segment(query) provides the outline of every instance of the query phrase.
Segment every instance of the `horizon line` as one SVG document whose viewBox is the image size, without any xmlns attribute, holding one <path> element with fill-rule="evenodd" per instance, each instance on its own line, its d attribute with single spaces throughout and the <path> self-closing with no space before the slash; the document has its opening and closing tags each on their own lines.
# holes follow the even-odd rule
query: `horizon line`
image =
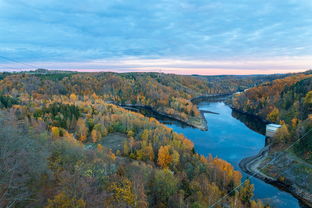
<svg viewBox="0 0 312 208">
<path fill-rule="evenodd" d="M 88 73 L 115 73 L 119 74 L 134 73 L 150 73 L 171 74 L 179 75 L 200 76 L 249 76 L 272 75 L 293 74 L 302 73 L 307 72 L 312 70 L 312 69 L 298 70 L 286 70 L 282 72 L 275 72 L 253 73 L 228 73 L 230 74 L 222 73 L 218 74 L 218 73 L 211 74 L 193 73 L 182 73 L 172 72 L 164 70 L 137 71 L 133 70 L 121 71 L 117 70 L 97 69 L 52 69 L 42 68 L 38 68 L 36 69 L 20 69 L 22 70 L 16 69 L 0 69 L 0 73 L 20 73 L 35 72 L 39 70 L 46 70 L 52 72 L 67 72 Z M 246 70 L 245 72 L 250 72 L 250 70 Z"/>
</svg>

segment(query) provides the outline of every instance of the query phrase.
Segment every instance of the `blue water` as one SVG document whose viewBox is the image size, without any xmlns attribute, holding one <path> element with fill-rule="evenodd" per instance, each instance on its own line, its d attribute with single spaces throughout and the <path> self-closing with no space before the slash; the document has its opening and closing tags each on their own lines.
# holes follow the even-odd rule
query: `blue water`
<svg viewBox="0 0 312 208">
<path fill-rule="evenodd" d="M 184 134 L 188 138 L 195 144 L 195 151 L 206 156 L 211 153 L 214 157 L 216 156 L 230 162 L 236 169 L 241 171 L 243 175 L 243 179 L 247 177 L 247 174 L 243 173 L 238 164 L 243 158 L 257 154 L 265 145 L 265 137 L 249 128 L 242 122 L 233 117 L 231 108 L 222 102 L 202 102 L 197 106 L 202 110 L 207 110 L 219 113 L 220 114 L 214 114 L 206 113 L 205 117 L 208 123 L 208 131 L 202 131 L 194 128 L 183 126 L 175 122 L 173 123 L 164 122 L 168 127 L 173 128 L 176 132 Z M 269 203 L 271 207 L 282 208 L 298 208 L 300 207 L 297 199 L 290 194 L 282 191 L 269 184 L 267 184 L 256 178 L 252 178 L 251 181 L 255 186 L 255 199 L 261 199 L 264 203 Z"/>
</svg>

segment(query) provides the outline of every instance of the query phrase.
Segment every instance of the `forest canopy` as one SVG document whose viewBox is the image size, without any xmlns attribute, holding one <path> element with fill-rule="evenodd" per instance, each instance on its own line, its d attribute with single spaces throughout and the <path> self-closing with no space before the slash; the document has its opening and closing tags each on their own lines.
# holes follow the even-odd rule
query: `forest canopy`
<svg viewBox="0 0 312 208">
<path fill-rule="evenodd" d="M 232 103 L 234 108 L 238 109 L 245 112 L 257 115 L 269 122 L 278 123 L 282 125 L 282 128 L 280 129 L 273 142 L 282 146 L 292 143 L 303 137 L 295 147 L 295 151 L 299 156 L 307 161 L 312 162 L 312 134 L 305 135 L 312 129 L 312 109 L 311 105 L 312 89 L 312 75 L 308 73 L 286 77 L 282 79 L 278 79 L 247 90 L 243 93 L 236 94 L 233 99 Z"/>
<path fill-rule="evenodd" d="M 218 201 L 221 197 L 230 193 L 230 195 L 215 207 L 264 207 L 261 201 L 253 201 L 253 185 L 248 182 L 234 192 L 230 191 L 241 182 L 241 173 L 235 170 L 231 164 L 219 158 L 207 157 L 195 153 L 193 143 L 183 135 L 176 133 L 153 118 L 146 117 L 141 114 L 128 111 L 114 104 L 121 103 L 132 103 L 152 106 L 160 111 L 168 110 L 181 117 L 195 117 L 198 112 L 197 108 L 188 100 L 193 96 L 212 93 L 230 93 L 230 89 L 218 89 L 208 85 L 206 78 L 189 76 L 168 75 L 153 73 L 142 74 L 138 73 L 119 74 L 111 73 L 78 73 L 48 74 L 24 73 L 10 74 L 0 81 L 1 98 L 0 123 L 0 150 L 1 154 L 0 165 L 0 207 L 65 207 L 141 207 L 208 207 Z M 237 82 L 231 79 L 224 82 Z"/>
</svg>

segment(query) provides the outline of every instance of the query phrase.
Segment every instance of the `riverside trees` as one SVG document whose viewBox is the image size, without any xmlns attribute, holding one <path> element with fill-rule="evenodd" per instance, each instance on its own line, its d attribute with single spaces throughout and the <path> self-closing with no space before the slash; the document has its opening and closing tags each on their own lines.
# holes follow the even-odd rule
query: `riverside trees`
<svg viewBox="0 0 312 208">
<path fill-rule="evenodd" d="M 218 158 L 206 157 L 194 153 L 194 144 L 184 136 L 161 124 L 156 119 L 144 117 L 143 115 L 125 110 L 105 101 L 150 105 L 162 111 L 171 113 L 185 119 L 198 116 L 199 113 L 195 105 L 188 101 L 194 95 L 207 92 L 214 93 L 226 92 L 230 89 L 218 88 L 209 85 L 205 79 L 191 76 L 166 75 L 157 73 L 139 74 L 90 73 L 30 74 L 7 74 L 0 79 L 1 98 L 0 129 L 0 206 L 29 207 L 118 207 L 208 207 L 232 190 L 241 180 L 241 174 L 228 163 Z M 242 199 L 242 189 L 216 206 L 250 207 L 258 203 L 249 199 Z M 105 140 L 109 134 L 122 135 L 122 139 L 108 146 Z"/>
<path fill-rule="evenodd" d="M 296 153 L 306 160 L 308 161 L 312 161 L 312 148 L 311 146 L 312 138 L 311 134 L 306 135 L 309 130 L 312 129 L 312 110 L 311 106 L 312 84 L 312 75 L 309 73 L 292 76 L 261 85 L 250 89 L 243 93 L 236 95 L 233 99 L 233 106 L 236 108 L 249 113 L 257 115 L 272 122 L 279 123 L 282 125 L 274 139 L 275 144 L 283 146 L 297 140 L 305 135 L 305 137 L 297 142 L 295 149 Z"/>
<path fill-rule="evenodd" d="M 16 189 L 8 191 L 10 185 L 9 168 L 8 164 L 11 159 L 1 159 L 1 172 L 9 178 L 0 187 L 0 192 L 5 198 L 0 203 L 5 206 L 9 203 L 14 203 L 15 207 L 31 206 L 50 207 L 179 207 L 195 206 L 206 207 L 212 204 L 222 196 L 230 191 L 233 186 L 240 183 L 241 175 L 228 163 L 218 158 L 206 158 L 193 152 L 193 145 L 191 141 L 161 124 L 156 120 L 145 117 L 140 114 L 128 111 L 111 104 L 107 104 L 100 99 L 86 99 L 73 101 L 70 97 L 60 95 L 48 100 L 21 100 L 25 105 L 15 106 L 4 111 L 2 117 L 10 118 L 10 123 L 4 120 L 1 124 L 0 136 L 3 144 L 9 141 L 13 142 L 11 146 L 1 145 L 1 152 L 17 152 L 21 150 L 21 154 L 14 154 L 14 160 L 20 164 L 24 179 L 13 174 Z M 107 134 L 118 132 L 128 137 L 127 141 L 121 144 L 119 149 L 113 151 L 105 146 L 102 142 Z M 244 204 L 243 200 L 231 195 L 223 204 Z M 76 120 L 69 125 L 59 121 L 68 120 Z M 28 194 L 23 197 L 18 195 L 18 190 Z M 53 102 L 63 100 L 62 104 Z M 10 131 L 9 126 L 13 126 L 14 130 Z M 33 176 L 41 180 L 32 180 Z M 25 168 L 24 164 L 32 164 Z M 250 207 L 245 202 L 245 207 Z M 51 109 L 56 109 L 56 113 Z M 66 109 L 66 113 L 61 109 Z M 11 138 L 16 138 L 14 142 Z"/>
</svg>

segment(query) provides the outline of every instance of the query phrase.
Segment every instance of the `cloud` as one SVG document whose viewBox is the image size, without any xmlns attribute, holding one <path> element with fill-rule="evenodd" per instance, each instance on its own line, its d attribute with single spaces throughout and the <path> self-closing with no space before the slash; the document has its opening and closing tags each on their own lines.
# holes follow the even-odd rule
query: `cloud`
<svg viewBox="0 0 312 208">
<path fill-rule="evenodd" d="M 135 57 L 139 60 L 154 58 L 161 60 L 165 59 L 222 60 L 232 59 L 282 57 L 288 56 L 293 57 L 312 55 L 312 31 L 311 0 L 276 0 L 272 1 L 254 0 L 222 0 L 218 1 L 206 0 L 160 0 L 156 1 L 126 0 L 92 0 L 78 1 L 70 0 L 64 1 L 48 0 L 44 1 L 38 0 L 1 0 L 0 5 L 0 55 L 21 61 L 32 62 L 74 63 L 85 62 L 91 62 L 98 59 L 121 59 L 129 57 Z M 4 63 L 0 58 L 0 65 Z"/>
<path fill-rule="evenodd" d="M 205 75 L 228 74 L 268 74 L 292 72 L 301 72 L 307 70 L 311 65 L 312 56 L 307 56 L 303 57 L 279 57 L 263 59 L 264 58 L 252 59 L 218 60 L 205 60 L 183 59 L 166 59 L 162 58 L 150 59 L 141 59 L 134 57 L 96 60 L 81 62 L 45 62 L 23 63 L 25 64 L 18 63 L 8 64 L 1 66 L 0 64 L 0 71 L 6 71 L 4 70 L 14 71 L 13 69 L 19 69 L 15 71 L 33 70 L 37 68 L 44 68 L 58 70 L 67 70 L 87 72 L 107 71 L 118 72 L 150 72 L 154 71 L 158 72 L 182 74 L 201 74 Z"/>
</svg>

